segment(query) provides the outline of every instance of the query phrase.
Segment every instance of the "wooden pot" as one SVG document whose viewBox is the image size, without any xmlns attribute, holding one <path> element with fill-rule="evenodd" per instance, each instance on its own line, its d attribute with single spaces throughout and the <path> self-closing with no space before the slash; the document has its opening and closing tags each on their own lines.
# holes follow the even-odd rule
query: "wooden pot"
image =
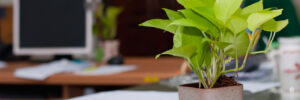
<svg viewBox="0 0 300 100">
<path fill-rule="evenodd" d="M 179 96 L 179 100 L 243 100 L 243 86 L 241 85 L 231 86 L 223 87 L 208 89 L 203 89 L 197 88 L 198 84 L 199 83 L 193 83 L 195 84 L 190 84 L 182 85 L 178 87 Z"/>
</svg>

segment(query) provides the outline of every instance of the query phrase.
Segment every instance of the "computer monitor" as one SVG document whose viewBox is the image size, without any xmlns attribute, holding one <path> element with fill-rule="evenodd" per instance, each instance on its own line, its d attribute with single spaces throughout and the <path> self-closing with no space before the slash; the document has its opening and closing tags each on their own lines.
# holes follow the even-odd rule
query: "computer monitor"
<svg viewBox="0 0 300 100">
<path fill-rule="evenodd" d="M 19 55 L 66 55 L 85 54 L 89 54 L 92 50 L 92 10 L 86 8 L 87 0 L 14 0 L 13 4 L 14 10 L 14 27 L 13 46 L 14 54 Z"/>
</svg>

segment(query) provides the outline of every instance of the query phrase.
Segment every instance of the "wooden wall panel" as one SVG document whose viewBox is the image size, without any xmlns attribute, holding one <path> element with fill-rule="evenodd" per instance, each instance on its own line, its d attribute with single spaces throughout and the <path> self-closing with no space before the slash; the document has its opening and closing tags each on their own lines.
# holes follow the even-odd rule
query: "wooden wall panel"
<svg viewBox="0 0 300 100">
<path fill-rule="evenodd" d="M 154 18 L 167 18 L 167 17 L 164 12 L 161 8 L 179 9 L 180 5 L 176 3 L 176 0 L 114 0 L 114 4 L 118 6 L 123 6 L 124 10 L 120 16 L 119 19 L 118 30 L 118 34 L 117 38 L 120 39 L 121 43 L 120 51 L 122 55 L 129 56 L 152 56 L 172 48 L 172 39 L 173 35 L 171 35 L 171 34 L 158 29 L 141 27 L 137 25 L 147 20 Z"/>
<path fill-rule="evenodd" d="M 13 19 L 12 15 L 13 17 L 12 11 L 13 13 L 12 8 L 13 7 L 6 7 L 1 9 L 5 9 L 4 15 L 6 16 L 2 16 L 2 18 L 0 20 L 0 33 L 1 41 L 5 43 L 10 44 L 12 43 L 12 38 L 13 28 L 12 21 L 13 21 L 12 17 Z"/>
</svg>

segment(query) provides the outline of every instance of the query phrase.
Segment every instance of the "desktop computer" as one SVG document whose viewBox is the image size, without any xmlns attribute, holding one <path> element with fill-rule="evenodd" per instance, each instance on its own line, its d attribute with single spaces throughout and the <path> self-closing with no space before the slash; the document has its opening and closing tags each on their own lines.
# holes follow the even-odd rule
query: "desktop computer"
<svg viewBox="0 0 300 100">
<path fill-rule="evenodd" d="M 89 55 L 92 51 L 93 40 L 92 35 L 92 9 L 89 9 L 88 5 L 93 1 L 91 0 L 13 0 L 14 14 L 13 22 L 14 26 L 13 41 L 13 51 L 15 55 L 43 56 L 66 55 Z"/>
</svg>

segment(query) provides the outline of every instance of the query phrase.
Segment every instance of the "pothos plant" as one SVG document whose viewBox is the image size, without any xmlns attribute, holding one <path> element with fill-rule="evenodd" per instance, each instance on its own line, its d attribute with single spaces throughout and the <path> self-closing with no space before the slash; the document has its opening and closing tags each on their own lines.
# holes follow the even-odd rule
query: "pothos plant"
<svg viewBox="0 0 300 100">
<path fill-rule="evenodd" d="M 117 19 L 118 15 L 122 12 L 122 8 L 118 7 L 112 6 L 105 7 L 103 3 L 100 3 L 97 10 L 95 15 L 96 19 L 96 23 L 94 24 L 93 29 L 95 35 L 99 35 L 100 34 L 101 39 L 108 40 L 110 40 L 115 39 L 117 30 Z"/>
<path fill-rule="evenodd" d="M 269 8 L 263 9 L 263 0 L 261 0 L 253 4 L 243 8 L 241 8 L 243 0 L 178 0 L 176 1 L 185 8 L 177 11 L 170 10 L 165 8 L 163 9 L 166 13 L 169 19 L 152 19 L 140 24 L 142 26 L 158 28 L 174 34 L 173 43 L 173 47 L 172 49 L 162 53 L 165 54 L 176 56 L 184 58 L 191 70 L 196 74 L 199 79 L 199 89 L 202 85 L 205 88 L 213 88 L 220 76 L 226 73 L 239 71 L 244 68 L 249 54 L 266 53 L 277 32 L 281 30 L 288 25 L 288 19 L 277 21 L 274 18 L 282 14 L 283 9 Z M 255 41 L 262 30 L 270 33 L 267 48 L 263 51 L 258 51 L 254 52 L 252 51 Z M 233 60 L 236 60 L 235 68 L 227 70 L 225 64 Z M 238 58 L 244 56 L 242 64 L 238 64 Z M 161 54 L 160 54 L 155 57 L 158 58 Z"/>
</svg>

